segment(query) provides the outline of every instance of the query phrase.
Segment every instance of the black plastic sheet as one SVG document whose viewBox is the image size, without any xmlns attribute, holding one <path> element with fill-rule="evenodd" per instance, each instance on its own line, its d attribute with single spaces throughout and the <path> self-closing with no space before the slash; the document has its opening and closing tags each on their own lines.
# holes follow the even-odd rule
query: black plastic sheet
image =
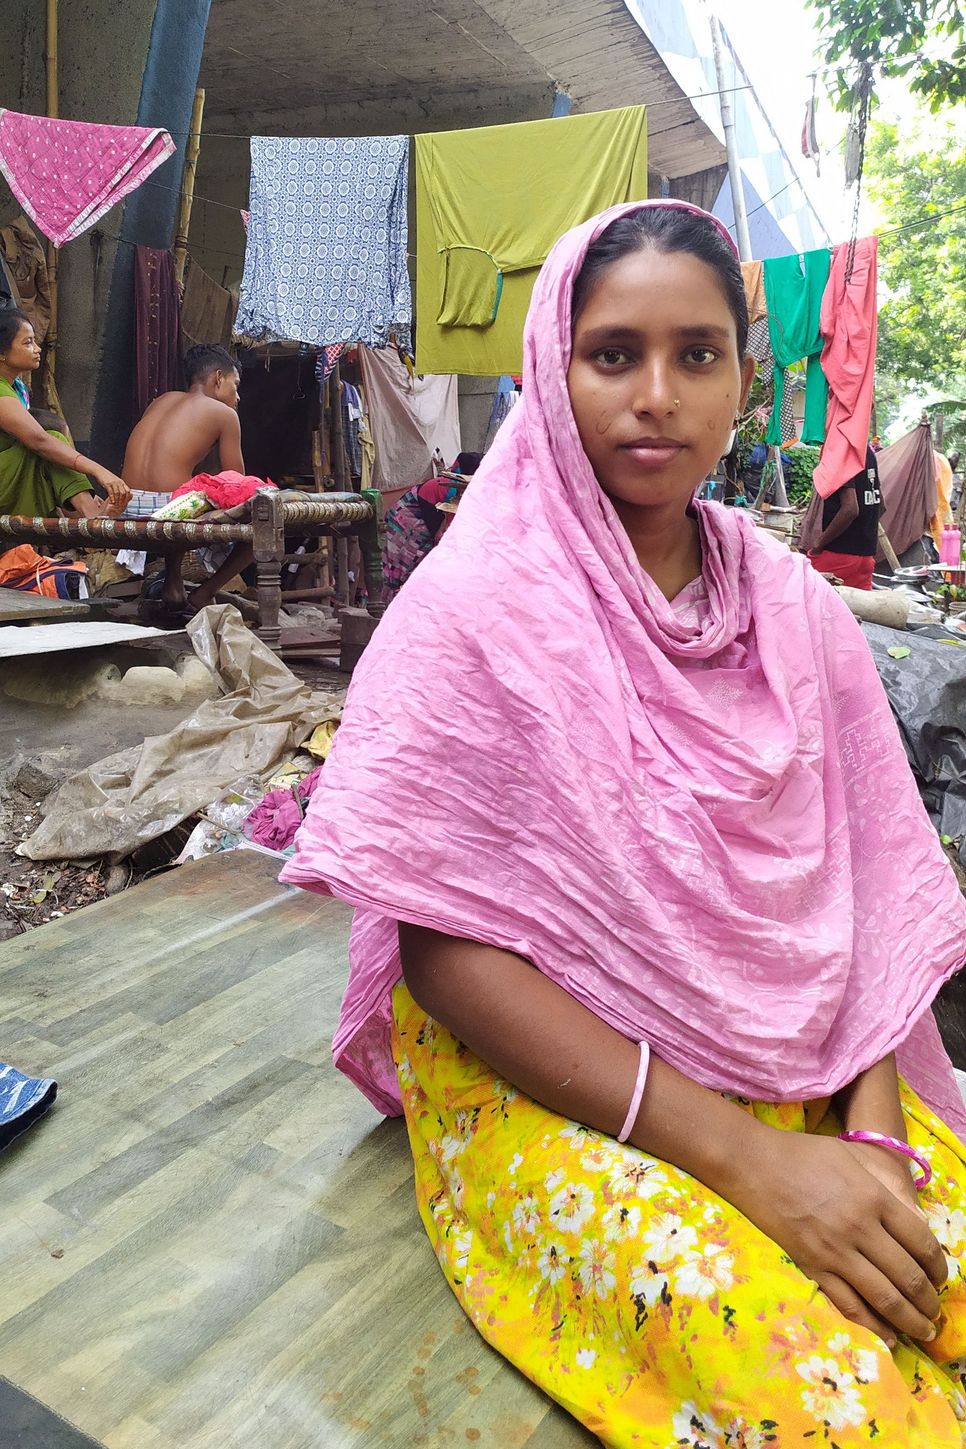
<svg viewBox="0 0 966 1449">
<path fill-rule="evenodd" d="M 966 645 L 911 631 L 898 631 L 867 623 L 863 628 L 901 732 L 907 754 L 929 814 L 940 834 L 960 841 L 960 859 L 966 867 Z M 909 648 L 908 656 L 896 660 L 887 653 L 890 648 Z"/>
</svg>

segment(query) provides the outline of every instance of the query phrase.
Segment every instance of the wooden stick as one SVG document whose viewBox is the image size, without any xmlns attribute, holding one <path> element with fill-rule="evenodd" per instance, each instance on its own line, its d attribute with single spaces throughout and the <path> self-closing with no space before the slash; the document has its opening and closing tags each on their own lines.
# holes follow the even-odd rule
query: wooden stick
<svg viewBox="0 0 966 1449">
<path fill-rule="evenodd" d="M 45 339 L 42 381 L 42 391 L 45 400 L 49 407 L 55 394 L 55 377 L 58 341 L 58 254 L 55 244 L 48 239 L 46 250 L 50 306 L 49 328 Z M 46 0 L 46 107 L 48 116 L 55 119 L 59 117 L 59 57 L 58 34 L 59 29 L 58 0 Z"/>
<path fill-rule="evenodd" d="M 901 566 L 900 562 L 886 533 L 880 520 L 878 527 L 878 539 L 883 554 L 893 571 L 897 572 Z"/>
<path fill-rule="evenodd" d="M 205 102 L 205 90 L 199 87 L 195 93 L 190 130 L 187 142 L 174 251 L 176 276 L 179 286 L 183 286 L 187 259 L 188 240 L 197 165 L 200 149 L 201 131 Z"/>
<path fill-rule="evenodd" d="M 311 448 L 313 477 L 316 492 L 320 493 L 324 492 L 324 480 L 323 457 L 321 430 L 316 428 L 312 433 L 311 440 Z"/>
<path fill-rule="evenodd" d="M 332 471 L 336 486 L 336 491 L 348 491 L 350 487 L 346 462 L 342 421 L 341 380 L 341 370 L 338 362 L 334 365 L 330 378 L 330 427 L 332 460 Z"/>
</svg>

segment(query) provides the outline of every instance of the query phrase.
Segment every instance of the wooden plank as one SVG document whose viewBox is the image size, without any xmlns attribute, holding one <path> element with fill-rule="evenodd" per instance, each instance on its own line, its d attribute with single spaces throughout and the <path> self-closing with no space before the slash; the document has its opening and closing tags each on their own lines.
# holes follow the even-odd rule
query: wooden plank
<svg viewBox="0 0 966 1449">
<path fill-rule="evenodd" d="M 349 911 L 339 903 L 278 885 L 276 861 L 254 852 L 235 852 L 189 865 L 0 947 L 0 1016 L 5 1054 L 23 1070 L 57 1077 L 62 1093 L 50 1115 L 3 1155 L 4 1233 L 0 1235 L 0 1372 L 109 1449 L 368 1449 L 475 1442 L 485 1449 L 576 1449 L 596 1442 L 491 1351 L 471 1328 L 443 1280 L 417 1216 L 404 1124 L 382 1120 L 330 1063 L 329 1046 L 345 978 Z"/>
<path fill-rule="evenodd" d="M 31 593 L 24 593 L 8 587 L 0 587 L 0 624 L 31 623 L 82 618 L 90 613 L 90 605 L 85 601 L 54 599 Z"/>
</svg>

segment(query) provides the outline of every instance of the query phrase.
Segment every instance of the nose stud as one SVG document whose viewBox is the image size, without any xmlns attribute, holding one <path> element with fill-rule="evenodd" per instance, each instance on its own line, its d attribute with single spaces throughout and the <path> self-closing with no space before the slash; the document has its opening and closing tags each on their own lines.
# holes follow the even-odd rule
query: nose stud
<svg viewBox="0 0 966 1449">
<path fill-rule="evenodd" d="M 679 399 L 673 399 L 673 406 L 675 410 L 679 409 L 681 404 Z"/>
</svg>

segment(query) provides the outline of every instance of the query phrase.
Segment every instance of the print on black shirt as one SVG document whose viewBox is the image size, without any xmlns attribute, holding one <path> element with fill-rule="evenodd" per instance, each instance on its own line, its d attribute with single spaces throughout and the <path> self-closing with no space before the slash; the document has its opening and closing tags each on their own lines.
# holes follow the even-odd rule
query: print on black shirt
<svg viewBox="0 0 966 1449">
<path fill-rule="evenodd" d="M 858 500 L 858 516 L 841 535 L 826 545 L 826 551 L 860 557 L 875 557 L 878 546 L 878 525 L 882 510 L 881 490 L 875 453 L 868 447 L 866 458 L 866 468 L 851 479 L 842 488 L 825 500 L 821 527 L 826 530 L 840 510 L 842 493 L 849 488 L 855 489 Z"/>
</svg>

